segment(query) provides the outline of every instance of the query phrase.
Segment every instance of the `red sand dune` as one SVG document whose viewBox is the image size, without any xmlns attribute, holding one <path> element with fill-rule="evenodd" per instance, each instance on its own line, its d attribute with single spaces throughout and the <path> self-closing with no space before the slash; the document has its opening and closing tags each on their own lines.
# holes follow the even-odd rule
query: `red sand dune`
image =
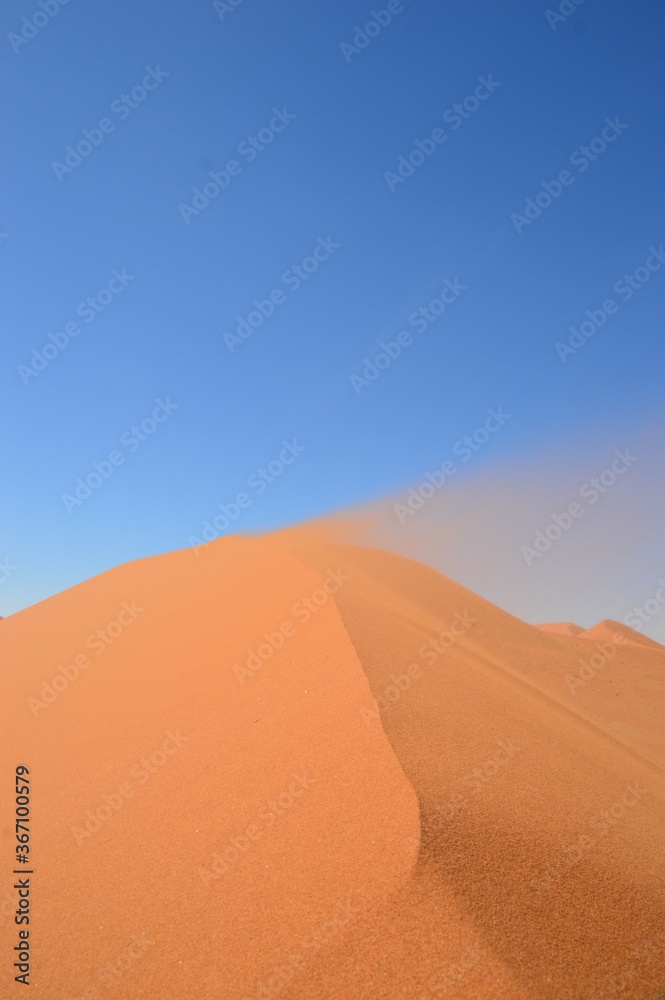
<svg viewBox="0 0 665 1000">
<path fill-rule="evenodd" d="M 11 859 L 14 847 L 12 774 L 17 764 L 29 765 L 32 794 L 31 996 L 38 998 L 295 998 L 553 998 L 655 998 L 665 992 L 665 750 L 662 721 L 665 702 L 665 651 L 634 643 L 577 677 L 600 638 L 560 638 L 525 624 L 428 568 L 387 553 L 330 543 L 322 527 L 257 538 L 233 538 L 119 567 L 5 620 L 0 635 L 5 695 L 2 702 L 3 856 Z M 17 939 L 13 877 L 5 863 L 0 901 L 3 997 L 16 990 L 7 958 Z"/>
<path fill-rule="evenodd" d="M 618 635 L 624 638 L 627 643 L 640 645 L 665 652 L 665 647 L 631 628 L 610 619 L 601 622 L 581 633 L 580 637 L 592 640 L 614 639 Z"/>
</svg>

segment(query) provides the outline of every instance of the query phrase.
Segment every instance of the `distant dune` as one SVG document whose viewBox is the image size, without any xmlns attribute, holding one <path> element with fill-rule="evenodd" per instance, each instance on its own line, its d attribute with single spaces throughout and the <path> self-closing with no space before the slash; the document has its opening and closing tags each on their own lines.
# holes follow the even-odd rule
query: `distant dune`
<svg viewBox="0 0 665 1000">
<path fill-rule="evenodd" d="M 615 641 L 644 646 L 665 652 L 665 647 L 654 640 L 629 627 L 611 619 L 606 619 L 588 629 L 584 629 L 572 623 L 568 622 L 538 624 L 534 627 L 551 635 L 585 639 L 596 641 Z M 615 638 L 619 636 L 619 641 Z"/>
<path fill-rule="evenodd" d="M 481 1000 L 647 1000 L 665 993 L 665 649 L 611 621 L 585 631 L 571 624 L 531 627 L 423 565 L 387 553 L 333 543 L 324 525 L 259 537 L 226 537 L 203 547 L 126 564 L 6 619 L 0 637 L 3 668 L 2 815 L 14 815 L 13 772 L 18 763 L 29 765 L 32 784 L 33 908 L 30 927 L 34 950 L 31 997 L 51 1000 L 261 998 L 448 998 Z M 3 940 L 2 997 L 15 988 L 7 959 L 16 941 L 15 896 L 7 864 L 0 894 L 0 934 Z M 4 856 L 11 858 L 14 827 L 4 826 Z"/>
<path fill-rule="evenodd" d="M 543 631 L 553 634 L 558 635 L 575 636 L 583 633 L 584 631 L 581 627 L 569 622 L 560 622 L 556 623 L 548 623 L 536 625 L 535 627 Z"/>
<path fill-rule="evenodd" d="M 604 620 L 591 628 L 586 630 L 582 634 L 583 638 L 595 640 L 614 639 L 617 635 L 624 638 L 626 642 L 644 646 L 665 652 L 665 647 L 655 641 L 631 628 L 613 620 Z"/>
</svg>

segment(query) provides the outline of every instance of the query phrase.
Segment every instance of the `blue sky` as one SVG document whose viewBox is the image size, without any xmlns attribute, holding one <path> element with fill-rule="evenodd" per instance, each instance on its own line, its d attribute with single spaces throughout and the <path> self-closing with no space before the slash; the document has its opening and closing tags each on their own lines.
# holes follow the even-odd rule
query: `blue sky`
<svg viewBox="0 0 665 1000">
<path fill-rule="evenodd" d="M 547 3 L 331 2 L 141 3 L 56 4 L 12 0 L 4 10 L 0 71 L 5 96 L 0 249 L 4 288 L 3 417 L 0 557 L 13 567 L 0 587 L 0 613 L 5 615 L 121 562 L 185 546 L 241 492 L 249 497 L 231 528 L 263 530 L 406 489 L 449 455 L 453 443 L 482 424 L 489 408 L 506 407 L 512 419 L 477 457 L 476 470 L 527 467 L 552 452 L 574 458 L 600 436 L 619 447 L 659 418 L 663 387 L 663 201 L 663 9 L 647 2 L 565 5 L 555 20 Z M 603 322 L 564 362 L 557 349 L 587 317 L 587 309 Z M 96 468 L 111 472 L 78 503 L 66 499 Z M 236 332 L 256 302 L 268 314 L 245 341 Z M 401 349 L 371 368 L 383 342 Z M 300 454 L 279 465 L 286 441 Z"/>
</svg>

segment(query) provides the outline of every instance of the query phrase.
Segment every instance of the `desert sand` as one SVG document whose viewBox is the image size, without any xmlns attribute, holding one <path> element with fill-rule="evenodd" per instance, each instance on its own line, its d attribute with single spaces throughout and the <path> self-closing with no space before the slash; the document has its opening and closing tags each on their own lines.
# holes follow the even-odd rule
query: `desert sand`
<svg viewBox="0 0 665 1000">
<path fill-rule="evenodd" d="M 0 897 L 3 998 L 20 994 L 9 959 L 16 941 L 13 853 L 14 769 L 25 763 L 31 779 L 31 997 L 52 1000 L 227 998 L 506 998 L 510 1000 L 656 1000 L 665 994 L 665 648 L 610 621 L 590 629 L 529 626 L 427 567 L 385 552 L 339 544 L 322 525 L 260 537 L 226 537 L 204 546 L 123 565 L 1 622 L 3 864 Z"/>
</svg>

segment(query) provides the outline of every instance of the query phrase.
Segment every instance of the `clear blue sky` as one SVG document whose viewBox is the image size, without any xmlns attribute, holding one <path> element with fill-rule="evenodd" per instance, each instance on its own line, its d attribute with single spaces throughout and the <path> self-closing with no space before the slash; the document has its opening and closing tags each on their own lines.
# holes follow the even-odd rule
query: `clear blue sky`
<svg viewBox="0 0 665 1000">
<path fill-rule="evenodd" d="M 557 20 L 546 17 L 547 2 L 396 2 L 354 44 L 354 34 L 389 4 L 354 1 L 210 3 L 58 3 L 11 0 L 4 8 L 0 68 L 4 98 L 0 258 L 3 278 L 1 557 L 15 567 L 0 587 L 0 614 L 7 614 L 120 562 L 185 546 L 240 491 L 250 499 L 235 524 L 240 531 L 268 528 L 404 489 L 450 454 L 451 444 L 480 425 L 489 407 L 506 407 L 512 418 L 477 461 L 530 463 L 552 449 L 564 454 L 600 430 L 621 445 L 659 411 L 663 395 L 665 266 L 649 253 L 665 244 L 662 46 L 665 11 L 654 3 L 585 2 Z M 609 297 L 616 305 L 598 332 L 564 362 L 554 347 Z M 372 383 L 351 383 L 384 342 L 396 341 L 402 331 L 413 339 Z M 119 465 L 80 505 L 62 499 L 114 451 Z M 275 292 L 274 312 L 247 340 L 233 346 L 238 320 Z M 305 449 L 272 483 L 249 478 L 294 440 Z M 515 217 L 565 169 L 567 182 L 529 225 Z M 231 162 L 226 188 L 191 213 L 193 193 Z M 130 430 L 151 416 L 159 399 L 178 405 L 142 442 Z M 447 289 L 448 306 L 431 324 L 412 315 Z M 613 286 L 642 266 L 650 278 L 629 296 Z M 34 354 L 67 329 L 80 331 L 42 363 Z M 315 273 L 291 271 L 319 247 Z M 422 140 L 426 154 L 406 159 Z"/>
</svg>

